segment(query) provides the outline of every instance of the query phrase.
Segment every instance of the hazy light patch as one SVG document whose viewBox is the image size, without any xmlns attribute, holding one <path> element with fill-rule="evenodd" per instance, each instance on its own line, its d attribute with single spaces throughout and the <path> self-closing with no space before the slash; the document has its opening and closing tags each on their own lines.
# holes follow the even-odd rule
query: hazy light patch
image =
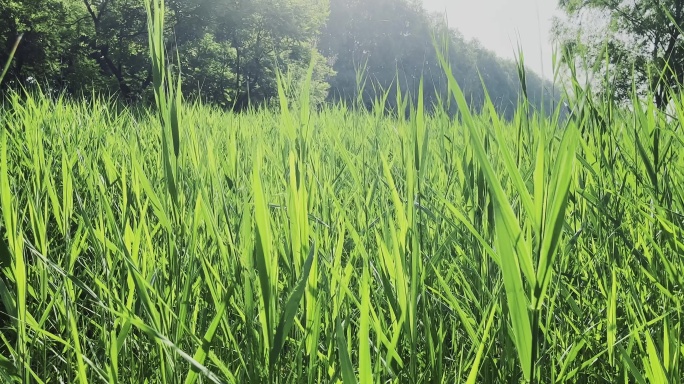
<svg viewBox="0 0 684 384">
<path fill-rule="evenodd" d="M 466 39 L 477 39 L 486 48 L 505 58 L 513 59 L 519 42 L 523 49 L 526 65 L 534 71 L 546 78 L 552 78 L 552 50 L 551 37 L 552 17 L 559 14 L 556 8 L 557 0 L 423 0 L 425 7 L 428 11 L 446 12 L 451 27 L 456 29 L 462 33 Z"/>
</svg>

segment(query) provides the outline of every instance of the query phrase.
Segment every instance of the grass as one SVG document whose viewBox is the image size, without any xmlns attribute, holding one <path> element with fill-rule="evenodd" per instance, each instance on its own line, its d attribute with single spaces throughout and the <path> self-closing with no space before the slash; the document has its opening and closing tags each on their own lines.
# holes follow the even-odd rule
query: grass
<svg viewBox="0 0 684 384">
<path fill-rule="evenodd" d="M 3 235 L 0 244 L 0 377 L 3 382 L 105 382 L 110 383 L 379 382 L 682 382 L 684 357 L 682 330 L 684 193 L 681 124 L 684 119 L 684 99 L 676 98 L 677 121 L 669 121 L 649 103 L 622 108 L 579 92 L 573 102 L 574 116 L 568 120 L 520 111 L 511 122 L 501 121 L 489 101 L 481 114 L 451 119 L 440 109 L 427 116 L 421 103 L 410 107 L 410 118 L 384 116 L 381 109 L 365 113 L 334 105 L 314 111 L 304 97 L 288 102 L 281 88 L 280 111 L 264 110 L 233 114 L 180 100 L 177 77 L 165 69 L 161 39 L 150 39 L 157 109 L 142 114 L 115 110 L 109 101 L 52 99 L 38 94 L 11 93 L 0 111 L 0 191 Z M 159 2 L 149 3 L 151 36 L 163 28 Z M 463 107 L 465 101 L 452 78 L 453 99 Z"/>
</svg>

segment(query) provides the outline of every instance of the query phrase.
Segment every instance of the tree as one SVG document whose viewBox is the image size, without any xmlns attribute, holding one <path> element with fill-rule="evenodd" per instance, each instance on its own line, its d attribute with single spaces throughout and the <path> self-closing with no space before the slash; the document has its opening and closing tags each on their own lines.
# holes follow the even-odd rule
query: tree
<svg viewBox="0 0 684 384">
<path fill-rule="evenodd" d="M 405 0 L 330 0 L 330 18 L 323 29 L 320 47 L 323 54 L 331 59 L 336 75 L 331 81 L 330 100 L 343 100 L 350 104 L 354 104 L 359 96 L 365 106 L 371 106 L 379 91 L 388 91 L 393 95 L 398 83 L 401 90 L 409 95 L 409 100 L 416 103 L 421 76 L 424 81 L 424 103 L 429 108 L 441 101 L 450 99 L 445 74 L 439 62 L 433 37 L 440 41 L 444 36 L 446 41 L 443 48 L 448 48 L 448 59 L 453 73 L 472 109 L 479 110 L 485 101 L 485 94 L 480 75 L 497 109 L 510 119 L 513 115 L 522 91 L 515 63 L 503 60 L 477 43 L 467 41 L 455 30 L 448 27 L 442 15 L 430 15 L 423 8 L 421 2 Z M 552 101 L 558 96 L 544 89 L 552 87 L 534 74 L 528 73 L 527 82 L 531 101 L 537 106 L 541 106 L 542 100 L 547 104 L 545 110 L 550 113 Z M 389 97 L 386 107 L 391 110 L 397 110 L 395 97 Z M 357 74 L 361 70 L 365 84 L 360 95 Z M 456 114 L 456 104 L 451 104 L 448 113 Z"/>
<path fill-rule="evenodd" d="M 444 74 L 438 63 L 435 50 L 432 44 L 432 26 L 420 3 L 401 0 L 330 0 L 331 14 L 323 31 L 320 45 L 323 54 L 333 62 L 336 75 L 331 81 L 331 99 L 355 102 L 358 95 L 366 106 L 371 106 L 377 93 L 387 91 L 394 95 L 398 82 L 401 89 L 409 94 L 414 103 L 417 96 L 421 75 L 426 79 L 425 96 L 427 105 L 436 101 L 434 85 L 445 81 Z M 363 68 L 364 86 L 358 83 L 357 72 Z M 388 99 L 388 109 L 395 109 L 395 98 Z M 444 88 L 442 83 L 437 89 Z M 360 95 L 356 94 L 360 91 L 364 92 Z"/>
<path fill-rule="evenodd" d="M 243 108 L 252 102 L 269 99 L 277 95 L 276 74 L 278 69 L 284 73 L 290 72 L 297 82 L 308 67 L 312 56 L 319 56 L 315 44 L 321 28 L 328 14 L 327 2 L 320 0 L 254 0 L 250 1 L 230 0 L 217 0 L 213 12 L 215 17 L 211 32 L 217 53 L 223 56 L 221 63 L 232 71 L 227 86 L 226 101 L 234 104 L 238 108 Z M 314 76 L 317 81 L 312 85 L 316 91 L 325 93 L 325 81 L 330 72 L 329 68 L 324 60 L 318 60 Z M 194 79 L 197 84 L 206 83 L 206 79 L 200 75 Z"/>
<path fill-rule="evenodd" d="M 500 59 L 474 42 L 468 42 L 456 31 L 448 28 L 441 17 L 427 14 L 419 0 L 167 0 L 166 15 L 168 59 L 175 65 L 175 58 L 180 58 L 184 95 L 227 108 L 241 109 L 253 104 L 275 99 L 277 95 L 276 72 L 284 74 L 287 92 L 294 93 L 307 76 L 310 63 L 315 63 L 310 89 L 312 103 L 342 100 L 357 101 L 357 70 L 363 67 L 367 83 L 359 99 L 369 107 L 380 92 L 394 93 L 398 85 L 412 103 L 417 102 L 419 80 L 424 79 L 424 100 L 427 107 L 449 98 L 446 78 L 437 58 L 432 37 L 447 36 L 450 60 L 455 76 L 474 109 L 479 109 L 484 100 L 484 90 L 480 81 L 480 75 L 498 108 L 511 117 L 520 94 L 515 65 Z M 148 100 L 151 77 L 145 9 L 141 0 L 0 0 L 0 62 L 4 62 L 17 36 L 23 32 L 24 38 L 8 76 L 15 86 L 31 80 L 55 90 L 78 96 L 92 92 L 113 93 L 128 102 Z M 541 89 L 544 82 L 530 74 L 528 88 Z M 387 107 L 398 111 L 395 97 L 391 97 Z M 449 112 L 456 113 L 453 103 Z"/>
<path fill-rule="evenodd" d="M 86 48 L 79 39 L 80 25 L 83 20 L 77 0 L 10 0 L 0 2 L 0 62 L 5 63 L 12 46 L 19 35 L 23 33 L 23 37 L 7 75 L 6 85 L 24 86 L 39 82 L 46 90 L 55 90 L 68 89 L 74 92 L 81 91 L 81 84 L 97 82 L 97 70 L 85 57 Z"/>
<path fill-rule="evenodd" d="M 217 105 L 240 108 L 277 96 L 276 73 L 280 69 L 295 84 L 305 77 L 312 58 L 317 58 L 312 86 L 314 102 L 323 100 L 327 94 L 327 78 L 332 74 L 329 66 L 316 50 L 316 40 L 327 15 L 327 2 L 322 0 L 167 0 L 167 47 L 172 61 L 179 56 L 185 96 L 198 97 Z M 24 37 L 8 75 L 6 84 L 18 86 L 30 82 L 36 82 L 51 89 L 77 95 L 90 92 L 115 93 L 124 101 L 138 101 L 147 94 L 152 79 L 148 50 L 146 15 L 142 0 L 7 0 L 0 2 L 0 62 L 5 62 L 9 51 L 19 35 L 23 33 Z"/>
<path fill-rule="evenodd" d="M 566 13 L 567 19 L 563 20 L 557 19 L 555 23 L 556 32 L 568 60 L 587 59 L 589 73 L 606 80 L 599 85 L 601 92 L 610 92 L 616 100 L 624 100 L 631 97 L 633 80 L 636 84 L 640 95 L 652 94 L 658 108 L 665 108 L 669 102 L 670 91 L 679 88 L 683 80 L 684 50 L 681 27 L 684 27 L 684 0 L 560 0 L 559 5 Z"/>
<path fill-rule="evenodd" d="M 103 75 L 116 80 L 120 97 L 126 100 L 137 98 L 152 81 L 152 76 L 147 51 L 148 40 L 147 35 L 146 13 L 141 0 L 82 0 L 87 16 L 89 29 L 79 37 L 90 50 L 88 57 L 98 65 Z"/>
</svg>

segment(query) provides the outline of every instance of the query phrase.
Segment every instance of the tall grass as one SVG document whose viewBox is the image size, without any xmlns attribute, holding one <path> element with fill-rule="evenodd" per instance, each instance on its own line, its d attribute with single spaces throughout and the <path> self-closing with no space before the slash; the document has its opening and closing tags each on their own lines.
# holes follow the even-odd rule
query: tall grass
<svg viewBox="0 0 684 384">
<path fill-rule="evenodd" d="M 107 100 L 70 101 L 33 94 L 10 94 L 0 113 L 0 206 L 2 210 L 0 253 L 0 379 L 4 382 L 147 382 L 151 383 L 244 382 L 590 382 L 683 382 L 682 291 L 684 277 L 684 162 L 681 157 L 684 98 L 675 98 L 678 121 L 669 121 L 650 104 L 623 108 L 580 92 L 571 100 L 574 116 L 565 122 L 522 107 L 511 123 L 499 119 L 490 100 L 479 115 L 469 114 L 457 84 L 450 78 L 452 95 L 463 114 L 451 120 L 443 108 L 428 116 L 421 101 L 411 107 L 404 94 L 382 95 L 375 112 L 351 111 L 342 105 L 313 111 L 304 95 L 291 104 L 280 85 L 280 109 L 233 114 L 180 100 L 178 75 L 168 71 L 163 45 L 163 2 L 148 1 L 157 108 L 144 115 L 114 110 Z M 394 96 L 411 113 L 387 118 L 381 100 Z"/>
</svg>

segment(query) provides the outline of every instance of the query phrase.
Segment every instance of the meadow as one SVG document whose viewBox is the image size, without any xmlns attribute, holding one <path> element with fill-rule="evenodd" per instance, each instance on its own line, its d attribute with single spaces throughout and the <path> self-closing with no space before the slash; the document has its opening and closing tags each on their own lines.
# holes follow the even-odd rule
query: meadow
<svg viewBox="0 0 684 384">
<path fill-rule="evenodd" d="M 306 83 L 300 97 L 289 99 L 281 88 L 279 107 L 236 114 L 180 99 L 173 74 L 164 66 L 162 19 L 150 16 L 151 56 L 154 60 L 156 109 L 120 109 L 109 99 L 72 100 L 35 93 L 10 93 L 0 110 L 0 206 L 2 213 L 0 252 L 0 378 L 3 382 L 70 383 L 241 383 L 278 382 L 405 383 L 500 382 L 679 383 L 683 382 L 682 302 L 684 286 L 684 161 L 681 156 L 684 98 L 673 99 L 675 116 L 668 117 L 651 103 L 636 101 L 627 108 L 579 91 L 569 100 L 572 116 L 531 110 L 523 98 L 512 121 L 502 121 L 489 100 L 479 114 L 471 113 L 454 79 L 450 77 L 452 98 L 444 103 L 457 103 L 462 114 L 450 118 L 440 106 L 428 114 L 420 99 L 414 104 L 401 94 L 380 96 L 372 112 L 339 105 L 314 108 L 307 99 Z M 410 114 L 385 114 L 383 98 L 394 97 Z"/>
</svg>

